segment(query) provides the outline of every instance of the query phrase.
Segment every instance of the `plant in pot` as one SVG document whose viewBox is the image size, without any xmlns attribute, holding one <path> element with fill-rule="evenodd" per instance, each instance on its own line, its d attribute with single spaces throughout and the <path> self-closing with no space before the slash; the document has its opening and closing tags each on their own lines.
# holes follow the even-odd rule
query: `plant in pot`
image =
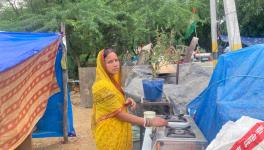
<svg viewBox="0 0 264 150">
<path fill-rule="evenodd" d="M 158 78 L 157 77 L 161 68 L 168 65 L 171 61 L 176 59 L 176 55 L 175 57 L 170 55 L 167 51 L 171 46 L 172 40 L 174 36 L 173 31 L 170 36 L 170 37 L 164 32 L 157 32 L 156 39 L 156 44 L 151 51 L 149 59 L 152 69 L 152 79 L 148 79 L 142 80 L 144 95 L 145 100 L 152 101 L 161 101 L 162 99 L 163 89 L 164 79 Z"/>
</svg>

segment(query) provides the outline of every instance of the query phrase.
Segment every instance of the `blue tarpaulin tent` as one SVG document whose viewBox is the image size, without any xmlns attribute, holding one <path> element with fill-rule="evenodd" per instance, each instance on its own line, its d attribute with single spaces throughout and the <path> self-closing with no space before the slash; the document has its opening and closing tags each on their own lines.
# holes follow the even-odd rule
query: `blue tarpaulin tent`
<svg viewBox="0 0 264 150">
<path fill-rule="evenodd" d="M 47 47 L 56 40 L 60 39 L 60 35 L 53 33 L 26 33 L 4 32 L 0 32 L 0 72 L 4 72 L 29 59 L 36 54 L 40 53 L 43 49 Z M 55 67 L 57 81 L 60 87 L 60 91 L 49 98 L 47 107 L 45 113 L 36 126 L 37 130 L 33 133 L 33 137 L 40 137 L 63 136 L 63 92 L 62 71 L 61 64 L 60 64 L 62 56 L 62 45 L 60 44 L 57 54 L 56 58 Z M 72 109 L 69 94 L 68 97 L 68 135 L 76 135 L 73 127 L 73 122 Z"/>
<path fill-rule="evenodd" d="M 244 45 L 249 46 L 257 44 L 264 44 L 264 38 L 260 38 L 246 37 L 241 37 L 241 41 Z M 222 41 L 227 42 L 228 42 L 228 36 L 224 35 L 221 35 L 220 37 Z"/>
<path fill-rule="evenodd" d="M 242 116 L 248 116 L 262 120 L 264 120 L 264 69 L 263 70 L 264 62 L 264 44 L 260 44 L 249 47 L 241 49 L 237 51 L 221 55 L 218 62 L 207 88 L 195 99 L 188 105 L 188 110 L 191 115 L 194 116 L 195 121 L 208 140 L 208 141 L 212 141 L 221 128 L 226 122 L 230 120 L 235 121 Z"/>
</svg>

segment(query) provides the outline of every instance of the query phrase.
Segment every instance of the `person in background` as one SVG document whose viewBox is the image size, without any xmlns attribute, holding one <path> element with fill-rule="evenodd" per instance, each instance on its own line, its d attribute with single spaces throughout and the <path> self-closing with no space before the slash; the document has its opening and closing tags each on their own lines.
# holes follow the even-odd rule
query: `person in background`
<svg viewBox="0 0 264 150">
<path fill-rule="evenodd" d="M 157 117 L 150 119 L 145 119 L 128 113 L 127 107 L 131 107 L 132 112 L 136 109 L 136 104 L 132 98 L 125 99 L 124 91 L 121 86 L 120 77 L 121 77 L 120 64 L 119 60 L 115 52 L 111 48 L 107 48 L 100 51 L 97 57 L 96 64 L 97 62 L 96 73 L 96 79 L 94 83 L 92 88 L 93 100 L 92 129 L 93 136 L 95 140 L 97 149 L 100 150 L 132 150 L 132 129 L 131 124 L 141 125 L 145 127 L 155 126 L 155 127 L 167 125 L 167 121 L 161 118 Z"/>
</svg>

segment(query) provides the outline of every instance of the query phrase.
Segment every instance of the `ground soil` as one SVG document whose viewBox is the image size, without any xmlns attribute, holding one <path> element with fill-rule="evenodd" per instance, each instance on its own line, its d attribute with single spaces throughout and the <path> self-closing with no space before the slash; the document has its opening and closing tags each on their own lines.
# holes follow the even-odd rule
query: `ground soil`
<svg viewBox="0 0 264 150">
<path fill-rule="evenodd" d="M 69 138 L 69 142 L 67 144 L 63 144 L 63 137 L 59 138 L 47 138 L 33 139 L 32 144 L 33 142 L 33 149 L 36 150 L 96 150 L 94 140 L 92 139 L 90 127 L 91 121 L 91 111 L 93 111 L 89 108 L 85 108 L 80 106 L 80 96 L 78 92 L 76 93 L 72 92 L 71 95 L 71 99 L 73 112 L 74 118 L 73 116 L 74 122 L 74 126 L 76 133 L 76 137 Z"/>
</svg>

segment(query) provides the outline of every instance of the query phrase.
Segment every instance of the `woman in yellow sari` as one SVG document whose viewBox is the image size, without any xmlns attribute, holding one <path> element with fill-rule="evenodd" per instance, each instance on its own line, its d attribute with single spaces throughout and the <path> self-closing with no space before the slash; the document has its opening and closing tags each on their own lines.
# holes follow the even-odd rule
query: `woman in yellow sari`
<svg viewBox="0 0 264 150">
<path fill-rule="evenodd" d="M 133 100 L 129 98 L 125 101 L 124 92 L 121 87 L 120 76 L 120 64 L 117 56 L 115 52 L 111 49 L 107 48 L 99 52 L 97 57 L 96 78 L 95 82 L 92 87 L 93 101 L 92 130 L 96 142 L 96 146 L 98 150 L 132 150 L 132 134 L 131 123 L 144 126 L 163 126 L 168 124 L 164 119 L 157 117 L 150 119 L 146 119 L 128 113 L 127 106 L 130 106 L 132 111 L 136 109 L 136 104 Z"/>
</svg>

